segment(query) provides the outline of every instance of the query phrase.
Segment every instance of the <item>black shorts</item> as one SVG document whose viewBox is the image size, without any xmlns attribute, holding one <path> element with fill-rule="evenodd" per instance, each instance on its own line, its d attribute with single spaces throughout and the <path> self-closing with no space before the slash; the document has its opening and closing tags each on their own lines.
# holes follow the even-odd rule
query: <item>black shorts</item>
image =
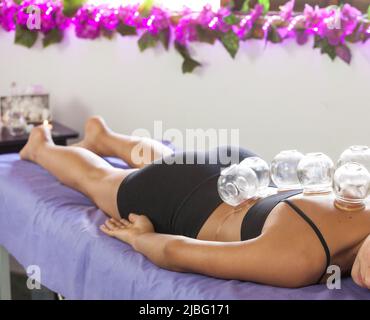
<svg viewBox="0 0 370 320">
<path fill-rule="evenodd" d="M 248 157 L 255 156 L 253 152 L 241 148 L 229 147 L 220 147 L 206 153 L 186 152 L 175 153 L 174 155 L 160 159 L 145 167 L 128 175 L 124 180 L 118 190 L 117 201 L 119 212 L 122 218 L 127 219 L 130 213 L 142 214 L 147 216 L 154 225 L 156 232 L 160 233 L 181 235 L 196 238 L 202 226 L 214 210 L 222 203 L 217 190 L 217 181 L 221 170 Z"/>
</svg>

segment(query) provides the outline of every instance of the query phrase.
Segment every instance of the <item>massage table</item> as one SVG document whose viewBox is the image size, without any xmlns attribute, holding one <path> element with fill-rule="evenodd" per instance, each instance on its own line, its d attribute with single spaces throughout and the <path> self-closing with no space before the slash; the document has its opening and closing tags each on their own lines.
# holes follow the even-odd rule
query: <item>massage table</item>
<svg viewBox="0 0 370 320">
<path fill-rule="evenodd" d="M 41 167 L 30 162 L 20 160 L 18 154 L 6 154 L 0 156 L 0 249 L 0 298 L 10 298 L 9 287 L 9 263 L 7 251 L 11 254 L 26 268 L 31 265 L 40 267 L 41 283 L 53 291 L 59 293 L 69 299 L 180 299 L 188 300 L 205 299 L 370 299 L 370 291 L 356 286 L 350 278 L 343 279 L 340 290 L 330 290 L 324 285 L 317 285 L 296 289 L 288 289 L 232 280 L 223 280 L 196 274 L 187 274 L 168 271 L 157 267 L 142 255 L 136 252 L 128 245 L 105 235 L 99 229 L 99 225 L 103 223 L 107 217 L 82 194 L 63 185 Z M 121 160 L 110 158 L 106 160 L 118 167 L 128 167 Z"/>
</svg>

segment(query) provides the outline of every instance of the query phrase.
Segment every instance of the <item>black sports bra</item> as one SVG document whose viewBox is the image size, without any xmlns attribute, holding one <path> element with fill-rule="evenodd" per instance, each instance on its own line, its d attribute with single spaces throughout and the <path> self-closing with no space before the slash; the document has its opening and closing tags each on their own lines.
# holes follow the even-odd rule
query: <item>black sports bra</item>
<svg viewBox="0 0 370 320">
<path fill-rule="evenodd" d="M 241 229 L 241 240 L 247 240 L 255 238 L 261 235 L 264 224 L 274 207 L 281 202 L 285 202 L 300 216 L 307 222 L 316 234 L 322 245 L 326 255 L 326 266 L 324 272 L 319 281 L 325 276 L 327 268 L 329 267 L 331 260 L 331 254 L 328 246 L 320 230 L 310 218 L 299 208 L 287 199 L 293 196 L 302 193 L 302 190 L 293 190 L 291 191 L 280 192 L 262 199 L 257 202 L 249 209 L 242 222 Z"/>
</svg>

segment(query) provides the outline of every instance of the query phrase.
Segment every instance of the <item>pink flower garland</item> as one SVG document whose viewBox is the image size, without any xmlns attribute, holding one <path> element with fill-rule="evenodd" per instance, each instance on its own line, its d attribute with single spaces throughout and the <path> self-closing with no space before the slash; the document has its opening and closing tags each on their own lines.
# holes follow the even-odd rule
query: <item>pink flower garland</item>
<svg viewBox="0 0 370 320">
<path fill-rule="evenodd" d="M 344 5 L 341 9 L 312 7 L 307 4 L 303 13 L 293 13 L 294 0 L 289 1 L 282 7 L 280 12 L 275 14 L 271 13 L 263 14 L 263 6 L 257 5 L 245 14 L 232 13 L 228 8 L 222 8 L 217 12 L 213 12 L 208 5 L 202 11 L 196 13 L 185 10 L 180 13 L 174 13 L 160 7 L 153 7 L 147 12 L 143 13 L 138 6 L 127 6 L 113 7 L 108 4 L 96 6 L 86 4 L 79 8 L 73 17 L 66 17 L 63 13 L 63 5 L 61 1 L 39 0 L 25 0 L 20 5 L 10 0 L 0 0 L 0 27 L 6 31 L 31 32 L 46 35 L 55 30 L 61 36 L 65 29 L 74 27 L 76 36 L 80 38 L 93 39 L 103 36 L 113 36 L 117 31 L 123 35 L 137 35 L 146 39 L 140 39 L 144 49 L 151 46 L 164 35 L 182 48 L 187 47 L 189 43 L 200 41 L 212 43 L 217 40 L 221 41 L 230 54 L 234 57 L 239 47 L 239 41 L 245 41 L 249 39 L 261 39 L 276 43 L 289 39 L 296 39 L 298 44 L 305 44 L 311 36 L 315 38 L 315 47 L 321 48 L 321 52 L 329 54 L 332 59 L 338 56 L 348 63 L 351 59 L 351 54 L 346 42 L 366 42 L 370 36 L 370 23 L 363 14 L 355 8 L 348 4 Z M 27 30 L 27 23 L 30 15 L 26 12 L 29 6 L 39 7 L 41 22 L 40 30 Z"/>
</svg>

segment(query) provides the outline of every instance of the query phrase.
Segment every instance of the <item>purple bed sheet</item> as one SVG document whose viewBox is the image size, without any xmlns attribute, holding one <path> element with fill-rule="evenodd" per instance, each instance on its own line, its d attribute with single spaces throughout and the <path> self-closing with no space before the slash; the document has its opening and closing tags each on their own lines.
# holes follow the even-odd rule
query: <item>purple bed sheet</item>
<svg viewBox="0 0 370 320">
<path fill-rule="evenodd" d="M 50 289 L 61 294 L 70 299 L 182 299 L 186 300 L 203 299 L 370 299 L 370 291 L 357 287 L 350 278 L 344 279 L 340 290 L 329 290 L 325 285 L 318 285 L 297 289 L 286 289 L 246 282 L 222 280 L 195 274 L 186 274 L 168 271 L 157 267 L 144 257 L 125 244 L 102 234 L 98 227 L 107 217 L 99 210 L 82 194 L 63 185 L 47 172 L 35 164 L 20 160 L 18 154 L 0 155 L 0 243 L 25 267 L 32 265 L 40 266 L 41 273 L 41 282 Z M 108 159 L 114 166 L 125 166 L 122 162 L 116 159 Z"/>
</svg>

